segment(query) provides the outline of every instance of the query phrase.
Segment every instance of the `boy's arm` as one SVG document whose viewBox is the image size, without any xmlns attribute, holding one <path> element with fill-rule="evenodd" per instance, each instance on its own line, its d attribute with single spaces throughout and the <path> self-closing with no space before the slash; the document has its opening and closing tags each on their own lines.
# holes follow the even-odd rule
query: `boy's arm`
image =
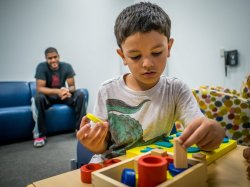
<svg viewBox="0 0 250 187">
<path fill-rule="evenodd" d="M 206 151 L 211 151 L 217 148 L 218 148 L 222 141 L 225 136 L 225 129 L 218 123 L 214 120 L 209 119 L 205 117 L 201 117 L 203 118 L 198 118 L 194 120 L 188 125 L 179 138 L 183 147 L 187 148 L 195 144 L 203 150 Z"/>
</svg>

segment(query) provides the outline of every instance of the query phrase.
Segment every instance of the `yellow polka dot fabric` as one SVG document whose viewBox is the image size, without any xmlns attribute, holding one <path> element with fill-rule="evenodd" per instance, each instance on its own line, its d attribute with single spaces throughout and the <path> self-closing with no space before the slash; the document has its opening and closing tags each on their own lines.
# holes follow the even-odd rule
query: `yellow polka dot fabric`
<svg viewBox="0 0 250 187">
<path fill-rule="evenodd" d="M 197 89 L 193 89 L 192 91 L 199 105 L 201 110 L 208 118 L 216 120 L 219 123 L 226 129 L 226 136 L 231 139 L 237 140 L 237 143 L 241 145 L 250 146 L 250 74 L 249 74 L 243 84 L 241 91 L 239 92 L 235 90 L 222 88 L 223 87 L 205 86 L 201 86 Z M 176 128 L 178 132 L 184 130 L 183 126 L 180 121 L 176 121 Z"/>
<path fill-rule="evenodd" d="M 214 89 L 210 89 L 209 87 L 203 88 L 205 87 L 200 87 L 200 88 L 192 90 L 194 95 L 198 102 L 200 106 L 201 110 L 208 118 L 213 119 L 220 123 L 226 130 L 226 136 L 231 139 L 237 140 L 238 144 L 250 146 L 250 100 L 240 97 L 239 93 L 235 94 L 237 92 L 222 92 L 221 89 L 219 91 Z M 206 91 L 203 90 L 206 89 Z"/>
<path fill-rule="evenodd" d="M 245 82 L 244 80 L 241 88 L 241 96 L 246 99 L 250 100 L 250 73 L 246 78 Z"/>
</svg>

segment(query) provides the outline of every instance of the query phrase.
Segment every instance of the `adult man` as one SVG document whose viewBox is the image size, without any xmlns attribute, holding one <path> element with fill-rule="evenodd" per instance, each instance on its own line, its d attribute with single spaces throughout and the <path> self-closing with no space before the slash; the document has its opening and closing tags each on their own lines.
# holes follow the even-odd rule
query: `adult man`
<svg viewBox="0 0 250 187">
<path fill-rule="evenodd" d="M 36 122 L 37 126 L 34 130 L 36 134 L 34 137 L 34 147 L 41 147 L 45 145 L 46 139 L 45 110 L 49 108 L 53 104 L 58 103 L 62 103 L 74 107 L 76 114 L 76 128 L 78 131 L 82 117 L 87 113 L 84 105 L 84 97 L 83 93 L 76 89 L 74 79 L 75 73 L 71 65 L 65 62 L 60 62 L 60 57 L 56 48 L 50 47 L 45 50 L 45 55 L 46 61 L 39 63 L 37 67 L 35 76 L 36 80 L 36 89 L 37 93 L 34 99 L 35 105 L 36 110 L 33 109 L 33 116 L 37 116 Z"/>
</svg>

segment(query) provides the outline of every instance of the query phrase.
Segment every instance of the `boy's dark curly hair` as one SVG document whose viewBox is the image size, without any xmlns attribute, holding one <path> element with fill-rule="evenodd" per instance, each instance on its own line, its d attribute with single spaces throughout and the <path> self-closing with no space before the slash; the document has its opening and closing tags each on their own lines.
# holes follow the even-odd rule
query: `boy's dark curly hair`
<svg viewBox="0 0 250 187">
<path fill-rule="evenodd" d="M 130 6 L 126 8 L 121 12 L 117 18 L 115 23 L 114 30 L 118 46 L 121 48 L 121 44 L 126 40 L 126 38 L 133 34 L 137 32 L 140 32 L 145 33 L 154 30 L 165 35 L 168 39 L 169 41 L 170 35 L 171 25 L 171 21 L 169 17 L 163 9 L 157 5 L 149 2 L 141 2 Z"/>
</svg>

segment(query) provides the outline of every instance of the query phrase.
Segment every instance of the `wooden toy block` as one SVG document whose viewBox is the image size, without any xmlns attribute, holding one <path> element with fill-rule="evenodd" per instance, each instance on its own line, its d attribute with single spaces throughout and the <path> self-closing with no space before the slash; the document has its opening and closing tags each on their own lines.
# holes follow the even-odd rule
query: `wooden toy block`
<svg viewBox="0 0 250 187">
<path fill-rule="evenodd" d="M 178 138 L 175 138 L 174 141 L 174 164 L 175 168 L 187 168 L 188 166 L 187 157 L 187 153 L 185 149 L 180 145 Z"/>
<path fill-rule="evenodd" d="M 152 155 L 161 156 L 163 157 L 168 156 L 167 151 L 162 149 L 156 148 L 154 149 L 152 149 L 151 153 Z"/>
<path fill-rule="evenodd" d="M 177 187 L 181 186 L 190 187 L 196 186 L 203 187 L 207 187 L 207 169 L 206 164 L 196 159 L 192 158 L 188 159 L 188 165 L 192 166 L 181 173 L 171 178 L 169 178 L 164 182 L 156 186 L 159 187 Z M 99 170 L 92 172 L 92 186 L 113 187 L 123 187 L 128 186 L 120 182 L 121 180 L 122 173 L 125 168 L 134 169 L 135 164 L 135 160 L 142 156 L 143 155 L 139 155 L 139 156 L 131 158 L 125 160 L 115 164 L 108 167 L 103 168 Z M 170 152 L 169 156 L 173 157 L 173 156 Z"/>
<path fill-rule="evenodd" d="M 194 158 L 198 159 L 202 161 L 206 161 L 206 155 L 201 153 L 193 153 L 192 156 L 192 158 Z"/>
</svg>

